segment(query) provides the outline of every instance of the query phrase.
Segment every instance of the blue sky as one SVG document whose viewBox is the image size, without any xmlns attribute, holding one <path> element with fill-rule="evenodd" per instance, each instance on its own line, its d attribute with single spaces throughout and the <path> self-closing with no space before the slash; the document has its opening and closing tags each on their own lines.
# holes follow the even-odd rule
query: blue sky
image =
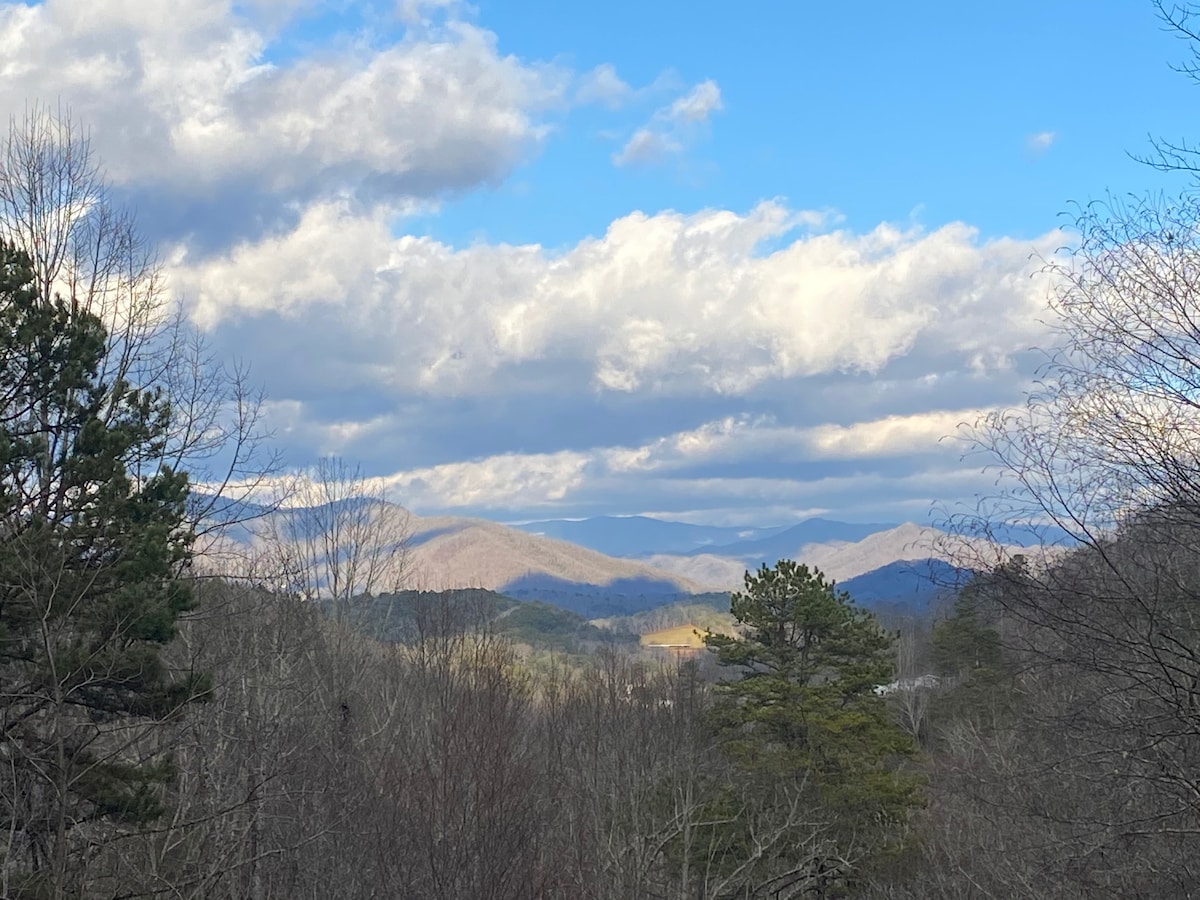
<svg viewBox="0 0 1200 900">
<path fill-rule="evenodd" d="M 926 519 L 932 506 L 969 502 L 991 482 L 947 435 L 984 412 L 1018 402 L 1033 375 L 1049 287 L 1035 260 L 1068 242 L 1060 212 L 1109 192 L 1172 191 L 1188 183 L 1133 162 L 1153 135 L 1186 139 L 1197 86 L 1171 69 L 1190 49 L 1163 29 L 1150 2 L 1063 2 L 864 4 L 666 2 L 592 4 L 399 2 L 50 0 L 41 4 L 0 3 L 0 107 L 11 116 L 31 101 L 65 102 L 89 128 L 118 195 L 136 207 L 144 233 L 160 247 L 171 291 L 219 353 L 247 361 L 269 397 L 265 415 L 290 465 L 335 453 L 354 461 L 416 511 L 476 514 L 505 520 L 639 512 L 705 522 L 781 523 L 813 514 L 868 520 Z"/>
<path fill-rule="evenodd" d="M 671 167 L 620 169 L 605 165 L 614 147 L 605 133 L 627 134 L 631 111 L 587 107 L 552 119 L 560 130 L 531 164 L 518 170 L 499 191 L 474 194 L 429 227 L 451 240 L 546 241 L 549 233 L 570 241 L 603 231 L 608 222 L 631 209 L 746 208 L 765 198 L 784 197 L 806 208 L 837 209 L 850 227 L 867 229 L 883 221 L 970 222 L 986 236 L 1037 236 L 1074 200 L 1085 201 L 1106 191 L 1141 191 L 1154 179 L 1128 155 L 1146 150 L 1148 134 L 1178 136 L 1195 88 L 1169 67 L 1182 59 L 1183 44 L 1160 29 L 1148 2 L 1017 2 L 1003 6 L 934 2 L 856 6 L 787 2 L 757 3 L 733 15 L 728 3 L 611 3 L 595 5 L 500 2 L 478 6 L 477 20 L 497 32 L 500 51 L 584 69 L 611 63 L 624 80 L 641 88 L 665 77 L 686 85 L 710 78 L 719 83 L 724 107 L 688 156 Z M 637 105 L 649 114 L 658 99 L 651 90 Z M 1033 142 L 1045 133 L 1054 135 L 1048 148 Z"/>
</svg>

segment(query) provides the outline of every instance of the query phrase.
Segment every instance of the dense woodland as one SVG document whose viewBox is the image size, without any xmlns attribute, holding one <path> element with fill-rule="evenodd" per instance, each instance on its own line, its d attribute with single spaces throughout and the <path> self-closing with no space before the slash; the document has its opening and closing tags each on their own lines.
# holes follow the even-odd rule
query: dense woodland
<svg viewBox="0 0 1200 900">
<path fill-rule="evenodd" d="M 668 614 L 592 624 L 547 604 L 521 603 L 480 591 L 406 591 L 404 532 L 348 465 L 329 459 L 290 480 L 277 470 L 258 422 L 258 400 L 238 366 L 215 358 L 162 292 L 161 274 L 129 215 L 111 204 L 79 124 L 35 106 L 0 146 L 0 897 L 11 898 L 650 898 L 1188 898 L 1200 880 L 1200 202 L 1193 194 L 1087 207 L 1078 219 L 1074 252 L 1050 263 L 1058 288 L 1049 301 L 1057 342 L 1026 405 L 976 422 L 971 446 L 997 475 L 997 492 L 969 514 L 947 513 L 950 531 L 986 536 L 1002 523 L 1050 523 L 1073 537 L 1070 551 L 979 561 L 932 619 L 880 622 L 815 571 L 786 559 L 751 574 L 728 601 L 734 627 L 707 632 L 703 651 L 680 659 L 641 650 L 635 632 L 674 623 Z M 1189 148 L 1159 145 L 1154 165 L 1194 170 Z M 282 487 L 275 506 L 309 511 L 263 516 L 265 486 Z M 1186 37 L 1188 18 L 1163 10 Z"/>
</svg>

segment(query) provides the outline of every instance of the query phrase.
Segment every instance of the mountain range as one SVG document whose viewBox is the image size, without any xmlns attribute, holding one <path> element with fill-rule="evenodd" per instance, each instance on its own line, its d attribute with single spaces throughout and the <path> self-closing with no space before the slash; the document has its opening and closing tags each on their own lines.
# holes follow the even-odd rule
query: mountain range
<svg viewBox="0 0 1200 900">
<path fill-rule="evenodd" d="M 460 587 L 480 587 L 516 596 L 538 591 L 579 591 L 589 593 L 600 591 L 625 594 L 691 594 L 713 589 L 688 575 L 659 569 L 644 561 L 608 555 L 567 541 L 533 534 L 488 520 L 456 517 L 409 517 L 410 568 L 417 587 L 434 591 Z"/>
<path fill-rule="evenodd" d="M 688 553 L 705 547 L 726 545 L 739 541 L 762 539 L 785 530 L 787 526 L 769 527 L 731 527 L 698 525 L 656 519 L 644 516 L 600 516 L 583 519 L 566 519 L 539 521 L 516 524 L 512 527 L 530 534 L 567 541 L 607 555 L 621 557 L 640 557 L 658 553 Z"/>
<path fill-rule="evenodd" d="M 695 595 L 726 593 L 741 586 L 746 572 L 788 557 L 818 569 L 866 605 L 925 606 L 940 587 L 962 572 L 994 562 L 993 549 L 985 541 L 951 536 L 935 529 L 913 524 L 861 524 L 814 518 L 791 526 L 741 528 L 694 525 L 642 517 L 606 517 L 578 520 L 550 520 L 511 526 L 484 519 L 449 516 L 420 517 L 392 505 L 382 514 L 406 521 L 408 582 L 412 588 L 439 591 L 458 588 L 482 588 L 520 599 L 537 599 L 590 615 L 622 615 Z M 293 518 L 304 515 L 304 510 L 289 510 L 273 514 Z M 242 530 L 237 541 L 254 543 L 256 538 Z"/>
<path fill-rule="evenodd" d="M 641 558 L 664 554 L 697 555 L 710 554 L 733 558 L 760 557 L 772 564 L 780 558 L 788 557 L 806 544 L 834 541 L 856 541 L 876 532 L 892 528 L 895 524 L 854 524 L 819 518 L 812 518 L 791 526 L 745 527 L 706 526 L 655 519 L 643 516 L 605 516 L 576 520 L 551 520 L 518 524 L 513 527 L 532 534 L 565 540 L 611 556 Z"/>
</svg>

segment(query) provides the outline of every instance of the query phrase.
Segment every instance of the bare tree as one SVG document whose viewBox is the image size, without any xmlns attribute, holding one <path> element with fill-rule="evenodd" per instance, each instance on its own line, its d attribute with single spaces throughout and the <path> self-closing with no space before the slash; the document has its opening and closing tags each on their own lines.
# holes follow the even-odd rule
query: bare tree
<svg viewBox="0 0 1200 900">
<path fill-rule="evenodd" d="M 146 475 L 163 465 L 189 473 L 191 482 L 202 489 L 192 495 L 190 517 L 202 540 L 241 516 L 236 510 L 279 467 L 260 422 L 261 398 L 245 366 L 217 358 L 170 291 L 154 246 L 139 230 L 133 213 L 116 202 L 85 128 L 68 111 L 31 103 L 22 116 L 10 119 L 8 133 L 0 142 L 0 238 L 30 255 L 39 292 L 45 303 L 60 295 L 72 308 L 90 311 L 104 323 L 109 346 L 99 375 L 116 397 L 122 383 L 156 393 L 172 410 L 166 438 L 140 464 Z"/>
<path fill-rule="evenodd" d="M 896 681 L 888 693 L 889 705 L 898 724 L 922 746 L 926 741 L 926 720 L 933 695 L 938 688 L 938 679 L 930 673 L 926 660 L 927 653 L 922 652 L 928 643 L 928 635 L 920 631 L 918 623 L 911 619 L 906 621 L 900 629 L 896 647 L 897 651 Z"/>
<path fill-rule="evenodd" d="M 48 896 L 101 891 L 99 880 L 114 873 L 89 867 L 93 859 L 153 822 L 171 773 L 167 752 L 183 707 L 209 694 L 203 673 L 171 667 L 161 649 L 174 637 L 176 620 L 191 607 L 187 574 L 201 525 L 219 504 L 238 504 L 236 488 L 262 476 L 264 436 L 258 426 L 258 399 L 248 385 L 245 371 L 216 361 L 165 288 L 162 271 L 130 215 L 114 203 L 85 133 L 67 114 L 32 105 L 0 142 L 0 239 L 7 276 L 23 273 L 4 296 L 5 334 L 0 399 L 6 449 L 3 470 L 4 598 L 0 602 L 1 755 L 6 762 L 2 890 L 14 889 L 10 866 L 22 867 Z M 188 481 L 203 488 L 189 501 Z"/>
<path fill-rule="evenodd" d="M 1165 30 L 1179 38 L 1187 47 L 1187 54 L 1183 61 L 1172 66 L 1176 71 L 1196 84 L 1200 84 L 1200 7 L 1193 3 L 1182 3 L 1171 0 L 1152 0 Z M 1200 147 L 1186 138 L 1156 137 L 1151 140 L 1152 148 L 1150 154 L 1134 155 L 1135 159 L 1161 171 L 1193 173 L 1200 173 Z"/>
<path fill-rule="evenodd" d="M 264 518 L 258 531 L 259 552 L 253 575 L 268 587 L 313 602 L 327 603 L 336 622 L 351 624 L 380 595 L 389 595 L 405 587 L 408 575 L 408 512 L 390 501 L 385 491 L 375 491 L 359 467 L 336 457 L 324 457 L 313 467 L 282 480 L 282 502 L 276 512 Z"/>
<path fill-rule="evenodd" d="M 1023 831 L 1055 842 L 1055 861 L 1047 862 L 1067 888 L 1176 897 L 1194 875 L 1188 861 L 1200 847 L 1200 783 L 1194 778 L 1200 747 L 1200 453 L 1200 201 L 1189 197 L 1092 204 L 1077 219 L 1077 249 L 1050 265 L 1059 285 L 1050 303 L 1055 344 L 1025 407 L 989 416 L 976 427 L 973 439 L 997 472 L 1000 490 L 976 513 L 957 518 L 957 528 L 993 534 L 997 523 L 1032 520 L 1053 523 L 1074 537 L 1076 549 L 1054 563 L 1023 567 L 1014 560 L 994 570 L 989 594 L 1004 614 L 1000 637 L 1015 666 L 1023 697 L 1014 780 L 1007 791 L 989 790 L 988 801 L 1023 825 Z M 986 757 L 1006 730 L 985 730 L 968 752 Z M 1154 866 L 1138 868 L 1133 860 L 1154 857 Z"/>
</svg>

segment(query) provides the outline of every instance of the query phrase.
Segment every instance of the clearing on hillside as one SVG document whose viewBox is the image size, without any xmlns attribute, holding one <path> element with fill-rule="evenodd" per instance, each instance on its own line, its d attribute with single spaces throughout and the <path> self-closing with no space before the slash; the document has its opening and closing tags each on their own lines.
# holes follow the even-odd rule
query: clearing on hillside
<svg viewBox="0 0 1200 900">
<path fill-rule="evenodd" d="M 704 631 L 693 624 L 687 624 L 642 635 L 640 639 L 641 646 L 650 647 L 683 648 L 698 649 L 704 646 L 703 637 Z"/>
</svg>

